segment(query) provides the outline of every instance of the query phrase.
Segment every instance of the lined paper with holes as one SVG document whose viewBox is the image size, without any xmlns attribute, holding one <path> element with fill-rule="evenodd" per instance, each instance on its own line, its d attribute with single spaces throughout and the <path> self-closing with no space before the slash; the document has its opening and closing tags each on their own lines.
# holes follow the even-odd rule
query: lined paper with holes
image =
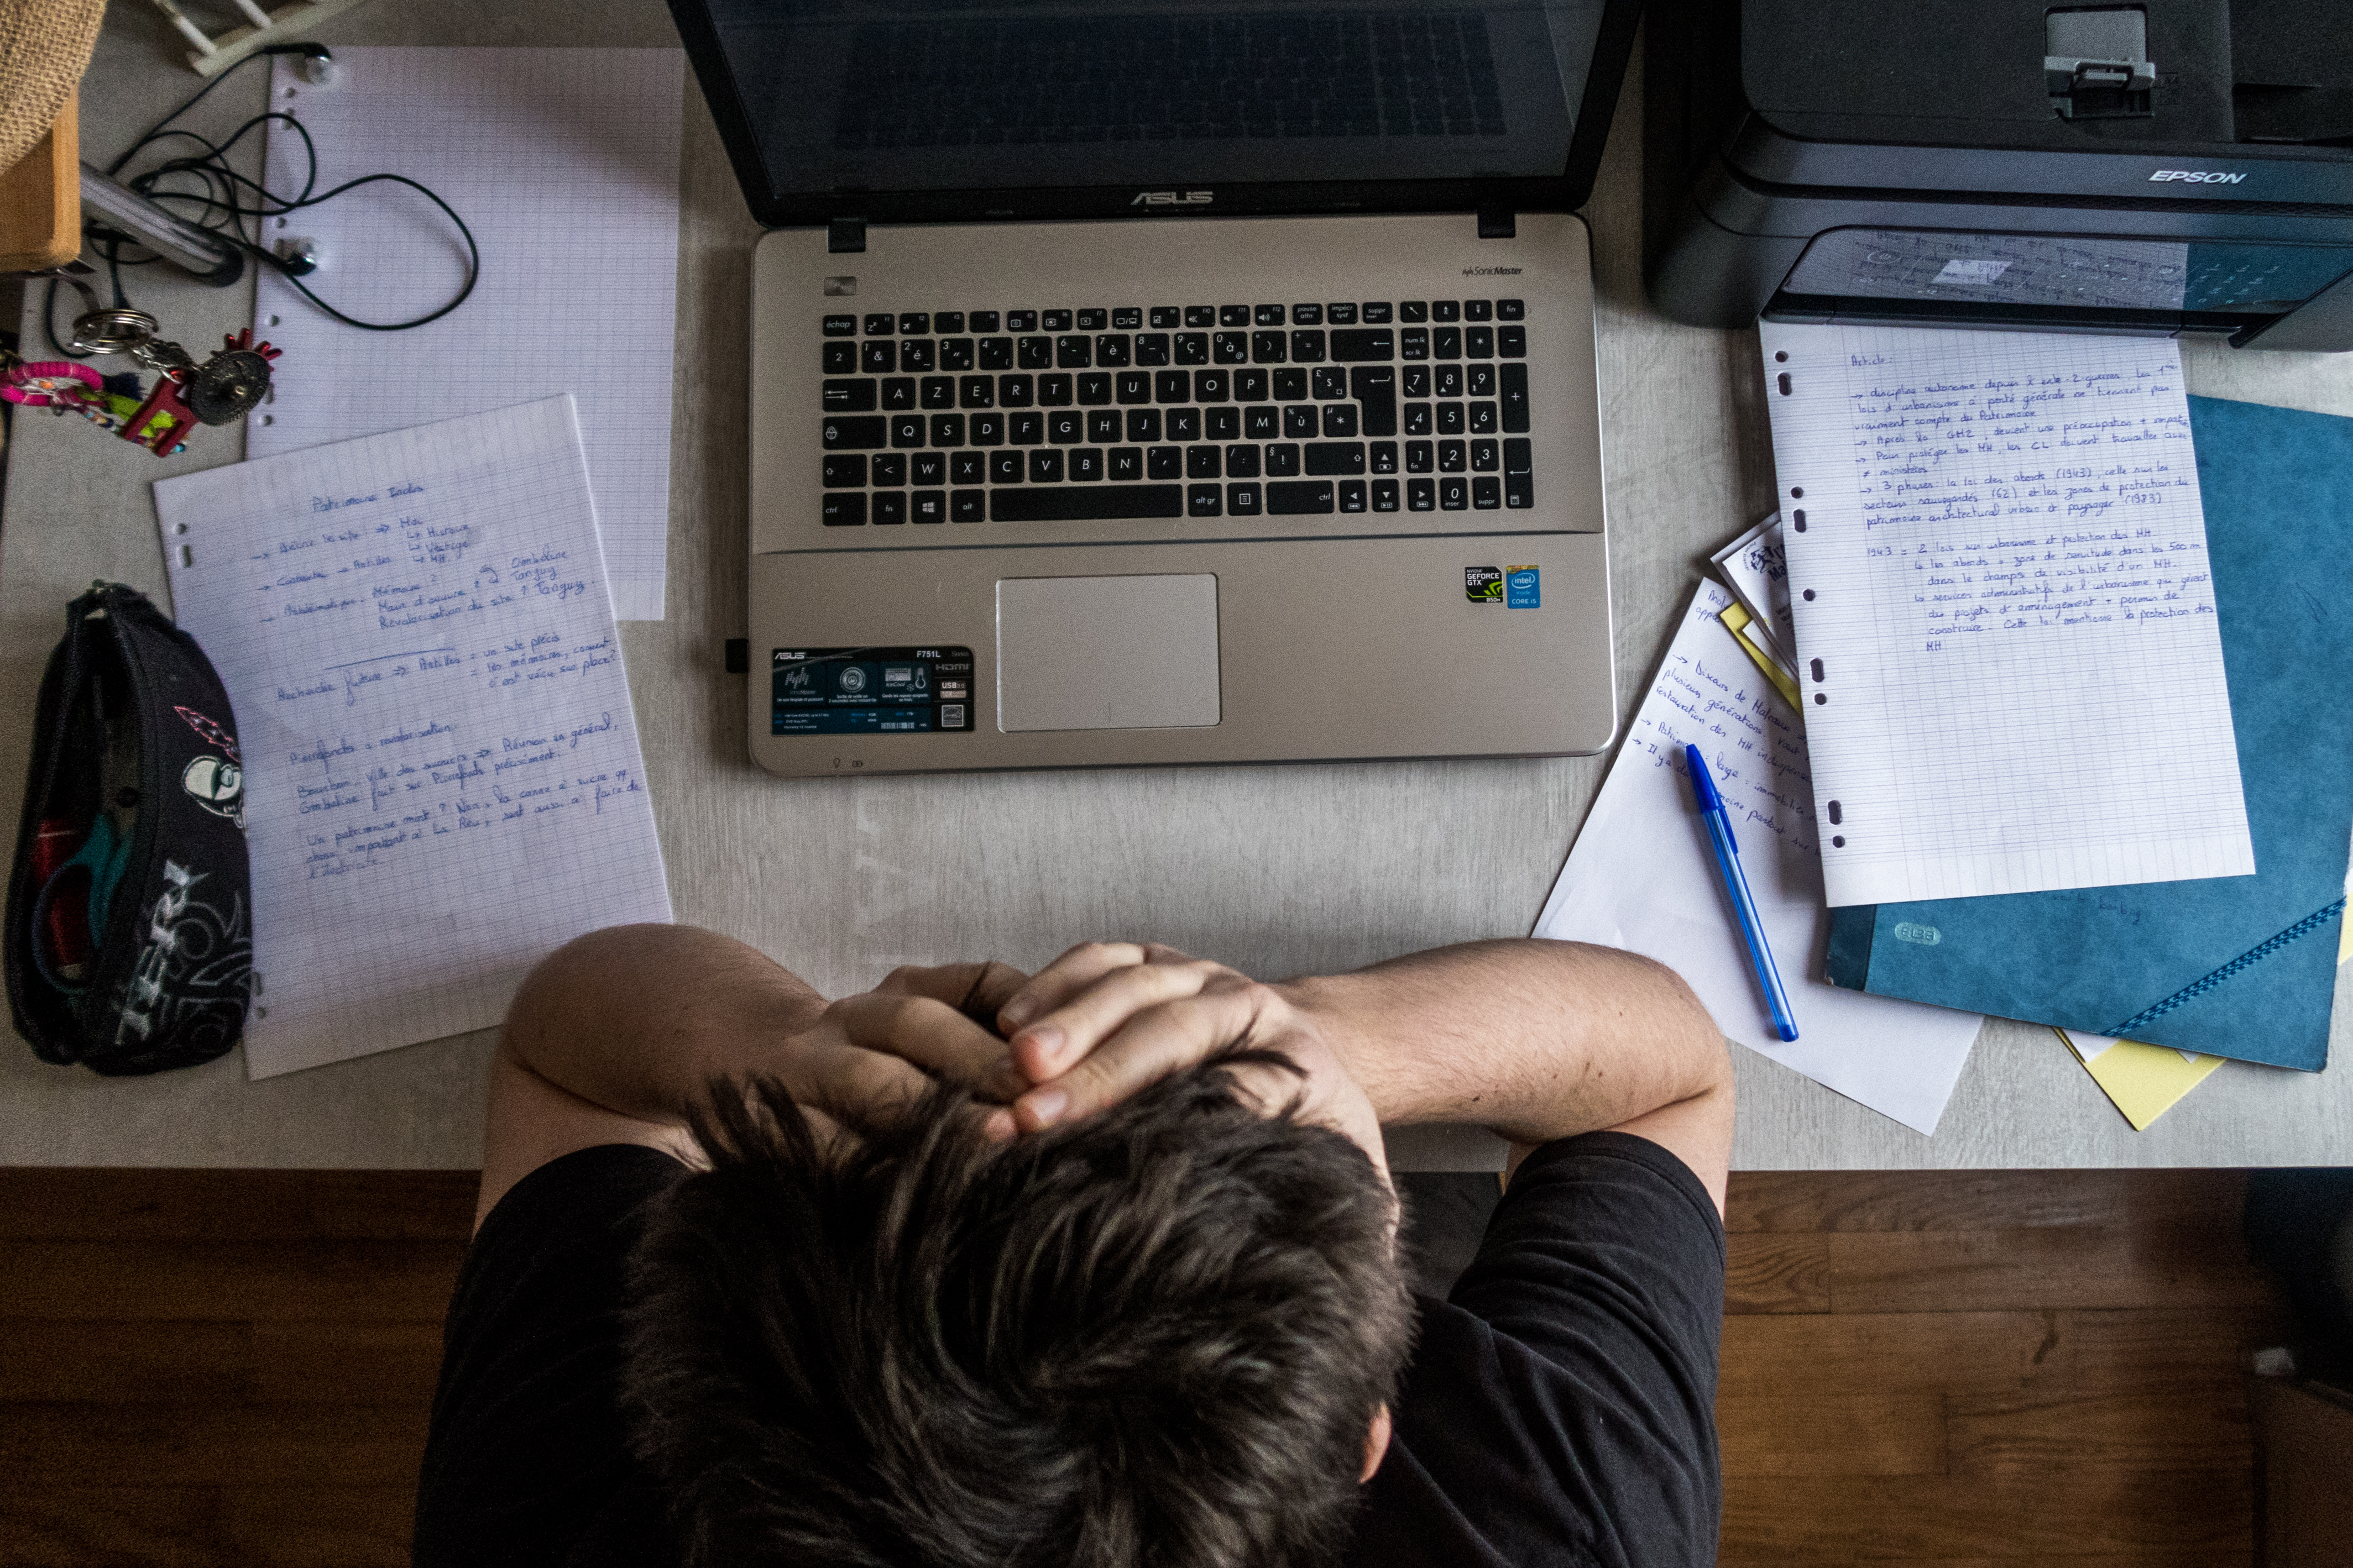
<svg viewBox="0 0 2353 1568">
<path fill-rule="evenodd" d="M 1836 906 L 2243 875 L 2253 872 L 2178 348 L 2170 340 L 1763 323 L 1759 323 L 1828 902 Z"/>
<path fill-rule="evenodd" d="M 481 248 L 481 273 L 474 294 L 449 317 L 396 333 L 361 330 L 328 318 L 272 268 L 259 274 L 255 331 L 286 351 L 274 368 L 274 397 L 248 416 L 248 456 L 258 458 L 569 392 L 576 398 L 601 522 L 615 611 L 619 619 L 662 618 L 668 519 L 683 66 L 677 49 L 337 47 L 338 79 L 322 87 L 305 80 L 293 56 L 275 62 L 270 103 L 301 118 L 317 152 L 317 192 L 379 170 L 403 174 L 434 190 L 466 221 Z M 407 187 L 379 182 L 283 218 L 266 218 L 265 243 L 298 237 L 318 240 L 322 264 L 302 282 L 345 314 L 374 321 L 405 321 L 441 307 L 464 282 L 466 248 L 446 216 Z M 277 192 L 299 191 L 309 171 L 306 142 L 282 121 L 269 129 L 269 185 Z"/>
<path fill-rule="evenodd" d="M 155 488 L 178 624 L 197 637 L 229 692 L 244 755 L 258 989 L 244 1040 L 248 1071 L 256 1079 L 496 1025 L 527 969 L 566 940 L 608 924 L 670 920 L 670 909 L 572 401 L 562 397 L 160 481 Z"/>
</svg>

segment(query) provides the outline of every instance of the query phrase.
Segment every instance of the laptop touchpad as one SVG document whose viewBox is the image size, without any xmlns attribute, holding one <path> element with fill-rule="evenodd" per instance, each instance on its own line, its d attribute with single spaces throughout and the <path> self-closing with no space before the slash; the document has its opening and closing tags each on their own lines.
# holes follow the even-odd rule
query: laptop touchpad
<svg viewBox="0 0 2353 1568">
<path fill-rule="evenodd" d="M 997 584 L 998 720 L 1001 731 L 1020 731 L 1214 726 L 1220 719 L 1217 577 L 1207 574 L 1001 579 Z"/>
</svg>

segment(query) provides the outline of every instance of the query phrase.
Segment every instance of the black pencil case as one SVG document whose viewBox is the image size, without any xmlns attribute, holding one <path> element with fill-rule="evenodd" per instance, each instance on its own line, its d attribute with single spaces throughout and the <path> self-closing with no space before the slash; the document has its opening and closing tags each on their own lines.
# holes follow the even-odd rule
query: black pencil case
<svg viewBox="0 0 2353 1568">
<path fill-rule="evenodd" d="M 13 1020 L 42 1060 L 116 1075 L 141 1074 L 213 1060 L 240 1039 L 251 987 L 251 921 L 242 767 L 228 697 L 202 649 L 135 589 L 100 582 L 69 606 L 67 633 L 50 658 L 39 689 L 30 766 L 0 946 Z"/>
</svg>

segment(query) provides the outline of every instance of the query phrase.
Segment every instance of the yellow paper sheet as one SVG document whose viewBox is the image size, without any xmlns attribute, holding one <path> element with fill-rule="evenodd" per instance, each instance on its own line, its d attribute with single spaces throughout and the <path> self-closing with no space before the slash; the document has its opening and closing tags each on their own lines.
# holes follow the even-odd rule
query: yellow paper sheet
<svg viewBox="0 0 2353 1568">
<path fill-rule="evenodd" d="M 1735 603 L 1721 612 L 1719 617 L 1742 648 L 1792 709 L 1800 709 L 1800 696 L 1795 682 L 1776 660 L 1758 645 L 1751 631 L 1752 618 L 1744 606 Z"/>
<path fill-rule="evenodd" d="M 2219 1068 L 2226 1058 L 2204 1054 L 2189 1060 L 2176 1048 L 2119 1039 L 2089 1058 L 2064 1029 L 2053 1029 L 2135 1130 L 2142 1131 Z"/>
</svg>

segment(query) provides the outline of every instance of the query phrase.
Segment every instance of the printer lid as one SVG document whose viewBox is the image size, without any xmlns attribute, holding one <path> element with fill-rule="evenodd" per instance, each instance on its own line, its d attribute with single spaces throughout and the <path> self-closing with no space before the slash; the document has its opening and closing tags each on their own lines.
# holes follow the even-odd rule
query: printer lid
<svg viewBox="0 0 2353 1568">
<path fill-rule="evenodd" d="M 884 222 L 1378 211 L 1575 210 L 1589 196 L 1639 17 L 1639 0 L 670 0 L 670 8 L 755 219 L 771 227 L 851 217 Z"/>
</svg>

